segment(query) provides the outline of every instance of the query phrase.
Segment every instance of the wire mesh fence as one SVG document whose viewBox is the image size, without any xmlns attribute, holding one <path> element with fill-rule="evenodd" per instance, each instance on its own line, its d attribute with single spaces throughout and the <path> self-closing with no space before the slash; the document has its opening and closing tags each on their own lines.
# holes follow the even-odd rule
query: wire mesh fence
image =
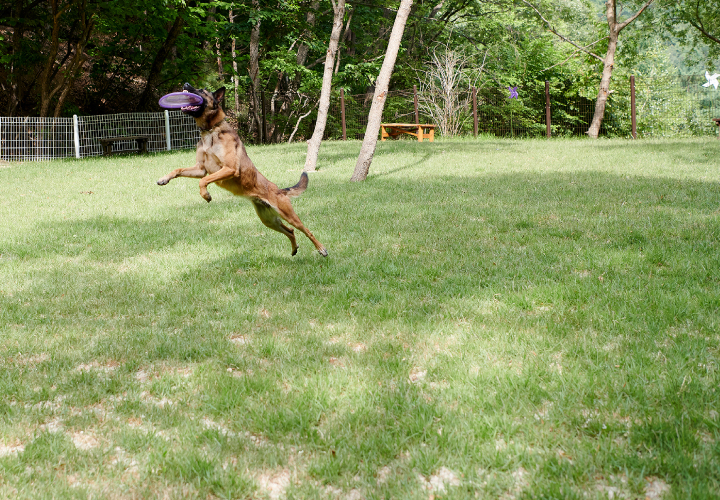
<svg viewBox="0 0 720 500">
<path fill-rule="evenodd" d="M 75 155 L 73 131 L 73 118 L 6 117 L 0 117 L 0 159 L 9 160 L 22 160 L 27 159 L 44 160 L 71 156 Z"/>
<path fill-rule="evenodd" d="M 490 135 L 500 137 L 540 137 L 546 135 L 548 129 L 546 102 L 550 103 L 550 130 L 553 137 L 582 136 L 588 131 L 595 109 L 595 91 L 580 92 L 556 84 L 547 91 L 541 81 L 532 85 L 509 88 L 488 86 L 477 88 L 473 106 L 469 89 L 456 92 L 453 98 L 463 105 L 445 109 L 431 107 L 433 96 L 410 89 L 387 93 L 382 119 L 383 123 L 410 123 L 437 124 L 443 121 L 436 112 L 455 112 L 459 135 Z M 179 111 L 159 113 L 134 113 L 64 118 L 18 118 L 0 117 L 0 159 L 18 161 L 103 155 L 100 140 L 111 137 L 148 136 L 148 152 L 194 148 L 199 138 L 199 131 L 193 119 Z M 717 135 L 718 130 L 712 119 L 720 117 L 720 89 L 702 86 L 703 77 L 635 79 L 636 136 L 640 138 Z M 317 117 L 318 96 L 296 93 L 265 92 L 261 94 L 262 109 L 255 113 L 251 108 L 252 99 L 245 95 L 238 110 L 228 110 L 243 140 L 252 143 L 274 143 L 307 140 L 312 135 Z M 325 139 L 363 139 L 373 94 L 348 95 L 338 90 L 332 96 L 325 132 Z M 629 80 L 616 79 L 612 82 L 600 133 L 603 137 L 631 137 L 633 133 L 631 116 L 632 88 Z M 127 140 L 114 143 L 113 152 L 129 152 L 137 149 L 135 140 Z M 438 126 L 436 134 L 448 134 Z"/>
<path fill-rule="evenodd" d="M 74 117 L 47 118 L 25 117 L 21 118 L 9 117 L 0 117 L 0 159 L 12 161 L 36 161 L 60 158 L 97 156 L 104 154 L 100 139 L 134 136 L 148 137 L 148 151 L 153 152 L 166 150 L 194 148 L 200 136 L 198 128 L 192 118 L 180 112 L 160 113 L 126 113 L 122 114 Z M 121 140 L 114 143 L 112 147 L 114 153 L 137 151 L 136 140 Z"/>
<path fill-rule="evenodd" d="M 489 86 L 478 88 L 474 108 L 471 104 L 470 90 L 457 91 L 453 97 L 458 102 L 468 104 L 435 111 L 459 114 L 453 119 L 460 122 L 459 135 L 471 135 L 475 133 L 474 121 L 477 114 L 477 134 L 501 137 L 539 137 L 547 134 L 546 99 L 550 101 L 550 130 L 553 137 L 584 136 L 589 129 L 595 110 L 597 91 L 594 87 L 582 92 L 556 84 L 550 88 L 547 96 L 542 81 L 532 85 L 513 89 Z M 718 134 L 712 118 L 720 117 L 720 90 L 701 86 L 703 77 L 645 78 L 635 80 L 636 136 L 640 138 L 698 136 Z M 241 120 L 241 135 L 250 142 L 282 142 L 288 140 L 290 133 L 276 133 L 283 130 L 293 130 L 292 140 L 306 140 L 312 135 L 317 114 L 316 110 L 305 114 L 318 97 L 269 95 L 263 106 L 263 122 L 271 133 L 266 132 L 260 141 L 258 132 L 249 125 L 252 120 Z M 325 139 L 363 139 L 373 94 L 343 95 L 338 91 L 333 94 L 325 132 Z M 388 92 L 382 119 L 384 123 L 431 123 L 450 122 L 430 112 L 427 103 L 433 99 L 425 93 L 416 93 L 412 89 Z M 629 137 L 633 136 L 631 100 L 632 89 L 629 79 L 615 79 L 612 83 L 600 131 L 602 137 Z M 448 134 L 439 126 L 437 134 Z M 278 98 L 284 102 L 282 106 L 275 105 Z M 273 111 L 281 108 L 285 113 Z"/>
</svg>

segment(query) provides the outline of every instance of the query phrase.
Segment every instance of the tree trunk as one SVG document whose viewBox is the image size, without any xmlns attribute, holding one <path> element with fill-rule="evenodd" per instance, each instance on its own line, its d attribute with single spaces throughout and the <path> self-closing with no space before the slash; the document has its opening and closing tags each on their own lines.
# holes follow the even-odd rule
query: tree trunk
<svg viewBox="0 0 720 500">
<path fill-rule="evenodd" d="M 331 0 L 334 13 L 334 19 L 329 44 L 325 61 L 322 87 L 317 118 L 314 132 L 311 138 L 308 142 L 308 150 L 304 167 L 304 171 L 315 171 L 320 147 L 324 133 L 326 125 L 332 87 L 332 81 L 334 65 L 334 59 L 338 49 L 339 41 L 343 26 L 343 21 L 345 9 L 345 0 L 338 0 L 336 5 L 335 0 Z"/>
<path fill-rule="evenodd" d="M 594 139 L 598 138 L 601 125 L 603 120 L 608 97 L 610 92 L 610 84 L 614 62 L 614 58 L 617 46 L 618 36 L 611 29 L 610 38 L 607 51 L 604 60 L 604 64 L 598 96 L 596 100 L 596 104 L 593 118 L 590 127 L 587 132 L 589 137 Z"/>
<path fill-rule="evenodd" d="M 61 17 L 64 12 L 70 9 L 72 2 L 60 8 L 60 0 L 52 0 L 51 4 L 53 23 L 53 27 L 50 37 L 50 48 L 41 77 L 41 100 L 40 117 L 48 117 L 52 100 L 58 92 L 62 93 L 56 106 L 54 116 L 59 116 L 64 100 L 77 76 L 79 70 L 86 57 L 84 50 L 94 26 L 93 14 L 87 12 L 84 1 L 79 3 L 77 7 L 80 13 L 80 33 L 77 39 L 72 56 L 70 56 L 71 46 L 68 41 L 68 52 L 60 63 L 56 67 L 56 62 L 59 50 L 59 40 Z M 60 78 L 55 81 L 57 74 Z"/>
<path fill-rule="evenodd" d="M 16 71 L 19 69 L 22 46 L 22 42 L 25 29 L 25 25 L 23 13 L 23 0 L 16 0 L 14 14 L 16 19 L 16 23 L 14 27 L 12 41 L 12 50 L 13 58 L 9 68 L 9 82 L 11 90 L 10 96 L 8 101 L 7 116 L 14 116 L 16 110 L 22 102 L 23 96 L 23 80 L 21 75 L 22 71 Z"/>
<path fill-rule="evenodd" d="M 590 138 L 598 138 L 600 129 L 603 119 L 608 97 L 610 92 L 609 87 L 613 69 L 615 56 L 620 32 L 637 18 L 654 0 L 648 0 L 639 11 L 624 22 L 618 22 L 616 0 L 607 0 L 606 5 L 606 15 L 609 31 L 609 39 L 608 48 L 603 61 L 604 66 L 597 100 L 593 119 L 587 133 Z"/>
<path fill-rule="evenodd" d="M 144 91 L 140 98 L 137 106 L 137 110 L 144 110 L 148 108 L 154 91 L 161 80 L 161 72 L 164 64 L 170 54 L 173 47 L 184 26 L 185 22 L 179 12 L 167 36 L 165 41 L 157 53 L 150 70 Z"/>
<path fill-rule="evenodd" d="M 231 51 L 233 70 L 234 97 L 234 99 L 236 120 L 239 122 L 240 111 L 239 106 L 238 81 L 238 68 L 236 58 L 236 40 L 233 36 L 231 43 Z M 231 24 L 234 23 L 234 17 L 233 12 L 231 9 L 229 12 L 229 21 Z"/>
<path fill-rule="evenodd" d="M 368 123 L 360 152 L 351 181 L 362 181 L 366 179 L 375 151 L 382 118 L 383 111 L 390 80 L 399 49 L 405 26 L 414 0 L 401 0 L 394 24 L 381 70 L 377 80 L 372 104 L 368 117 Z"/>
<path fill-rule="evenodd" d="M 252 137 L 253 129 L 257 130 L 259 143 L 263 144 L 264 134 L 260 112 L 259 94 L 260 90 L 259 61 L 259 38 L 261 21 L 259 16 L 251 31 L 249 49 L 249 73 L 251 86 L 252 114 L 253 118 L 250 133 Z M 254 0 L 253 5 L 259 12 L 259 4 L 258 0 Z"/>
<path fill-rule="evenodd" d="M 297 66 L 304 66 L 309 52 L 309 48 L 307 44 L 301 43 L 298 48 L 296 59 Z M 320 2 L 319 0 L 312 0 L 311 7 L 306 16 L 306 20 L 309 25 L 313 27 L 315 26 L 316 17 L 316 13 L 319 8 Z M 293 85 L 296 90 L 300 85 L 301 73 L 297 73 L 294 80 Z"/>
</svg>

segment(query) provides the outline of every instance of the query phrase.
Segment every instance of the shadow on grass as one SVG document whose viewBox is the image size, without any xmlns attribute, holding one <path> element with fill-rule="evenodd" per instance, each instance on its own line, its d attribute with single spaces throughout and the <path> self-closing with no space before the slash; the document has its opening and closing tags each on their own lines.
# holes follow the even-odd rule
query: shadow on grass
<svg viewBox="0 0 720 500">
<path fill-rule="evenodd" d="M 236 294 L 244 307 L 265 301 L 306 316 L 355 317 L 368 324 L 396 321 L 418 324 L 447 315 L 447 304 L 463 297 L 502 294 L 516 307 L 531 310 L 544 293 L 574 293 L 569 302 L 597 300 L 614 305 L 612 298 L 591 299 L 590 294 L 602 292 L 646 296 L 642 289 L 646 274 L 654 270 L 679 289 L 704 287 L 717 282 L 717 242 L 720 238 L 720 224 L 714 213 L 720 203 L 720 191 L 716 184 L 666 179 L 624 178 L 594 173 L 558 175 L 498 175 L 403 182 L 376 176 L 374 183 L 336 184 L 323 177 L 308 198 L 299 203 L 298 214 L 331 252 L 328 260 L 319 257 L 303 234 L 297 234 L 301 252 L 292 259 L 287 239 L 261 225 L 247 202 L 234 198 L 188 204 L 178 210 L 154 212 L 152 218 L 100 216 L 86 219 L 37 224 L 34 234 L 3 250 L 3 260 L 20 262 L 29 269 L 22 291 L 8 304 L 7 320 L 37 322 L 37 314 L 93 323 L 92 315 L 81 312 L 93 303 L 98 316 L 116 316 L 148 305 L 172 327 L 175 313 L 182 328 L 203 321 L 187 317 L 209 307 L 221 317 Z M 292 327 L 292 315 L 279 314 L 285 327 Z M 234 311 L 241 325 L 250 321 L 247 314 Z M 594 282 L 578 284 L 578 276 L 594 276 Z M 33 306 L 18 306 L 17 302 L 30 302 Z"/>
<path fill-rule="evenodd" d="M 34 233 L 2 250 L 2 261 L 14 274 L 13 292 L 0 295 L 0 318 L 10 334 L 6 349 L 35 342 L 55 355 L 50 361 L 59 393 L 94 401 L 128 389 L 126 380 L 108 384 L 101 375 L 67 374 L 81 359 L 110 358 L 138 367 L 161 361 L 210 362 L 209 373 L 199 374 L 197 404 L 243 430 L 328 453 L 312 459 L 310 474 L 330 483 L 341 474 L 352 476 L 363 466 L 372 472 L 407 452 L 410 458 L 403 467 L 426 475 L 454 460 L 458 468 L 490 441 L 492 451 L 465 463 L 504 470 L 516 466 L 495 450 L 494 436 L 551 432 L 532 416 L 547 398 L 576 412 L 553 421 L 576 439 L 599 440 L 604 432 L 621 439 L 627 428 L 589 421 L 580 409 L 601 407 L 607 396 L 630 407 L 633 416 L 663 418 L 642 423 L 632 444 L 653 446 L 661 458 L 660 470 L 651 456 L 638 458 L 636 450 L 614 448 L 596 462 L 577 456 L 578 466 L 613 472 L 629 465 L 639 470 L 693 473 L 691 454 L 700 446 L 692 431 L 676 432 L 678 418 L 693 431 L 703 426 L 703 414 L 685 411 L 715 401 L 702 382 L 685 382 L 682 369 L 713 360 L 708 336 L 716 332 L 719 297 L 720 191 L 716 183 L 618 176 L 595 173 L 484 175 L 411 181 L 376 175 L 373 182 L 352 184 L 317 176 L 312 193 L 295 203 L 301 218 L 330 250 L 329 259 L 319 257 L 305 237 L 299 234 L 300 254 L 292 258 L 286 238 L 263 227 L 245 201 L 220 197 L 209 205 L 197 199 L 177 208 L 159 208 L 144 217 L 99 216 L 52 223 L 37 221 Z M 484 349 L 465 344 L 455 358 L 426 346 L 438 366 L 424 366 L 419 342 L 454 335 L 484 343 Z M 8 396 L 22 401 L 38 397 L 22 386 L 23 367 L 0 375 Z M 573 358 L 568 382 L 548 367 L 555 351 Z M 496 361 L 503 369 L 488 368 L 492 348 L 526 364 L 516 373 L 503 358 Z M 658 362 L 658 334 L 687 330 L 694 335 L 675 335 Z M 367 352 L 361 355 L 347 345 L 346 338 L 363 339 Z M 253 340 L 235 350 L 227 339 L 238 334 Z M 631 356 L 600 348 L 619 341 Z M 609 375 L 621 363 L 636 376 Z M 471 365 L 482 366 L 475 380 L 466 376 Z M 427 155 L 395 171 L 419 167 Z M 530 458 L 551 468 L 558 460 Z M 717 473 L 716 466 L 701 466 L 701 473 Z M 236 378 L 224 372 L 227 366 L 242 374 Z M 544 436 L 553 450 L 558 439 Z M 454 375 L 467 384 L 453 386 Z"/>
</svg>

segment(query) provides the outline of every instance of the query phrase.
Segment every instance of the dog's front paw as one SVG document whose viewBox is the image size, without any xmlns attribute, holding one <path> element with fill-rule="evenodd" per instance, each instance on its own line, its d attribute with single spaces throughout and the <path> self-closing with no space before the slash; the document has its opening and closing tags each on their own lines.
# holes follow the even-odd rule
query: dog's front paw
<svg viewBox="0 0 720 500">
<path fill-rule="evenodd" d="M 165 178 L 162 178 L 157 181 L 158 186 L 159 185 L 164 185 L 168 184 L 169 180 Z"/>
<path fill-rule="evenodd" d="M 206 192 L 202 194 L 203 199 L 205 199 L 208 203 L 212 201 L 212 199 L 211 195 L 207 192 Z"/>
</svg>

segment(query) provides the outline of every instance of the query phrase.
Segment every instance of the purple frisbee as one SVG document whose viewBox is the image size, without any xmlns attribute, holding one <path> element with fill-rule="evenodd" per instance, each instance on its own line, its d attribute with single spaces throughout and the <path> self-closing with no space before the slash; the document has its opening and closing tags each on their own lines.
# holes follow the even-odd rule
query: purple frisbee
<svg viewBox="0 0 720 500">
<path fill-rule="evenodd" d="M 198 106 L 204 103 L 203 98 L 195 94 L 188 92 L 174 92 L 165 95 L 159 99 L 159 104 L 160 106 L 167 109 L 179 109 L 188 106 Z"/>
</svg>

